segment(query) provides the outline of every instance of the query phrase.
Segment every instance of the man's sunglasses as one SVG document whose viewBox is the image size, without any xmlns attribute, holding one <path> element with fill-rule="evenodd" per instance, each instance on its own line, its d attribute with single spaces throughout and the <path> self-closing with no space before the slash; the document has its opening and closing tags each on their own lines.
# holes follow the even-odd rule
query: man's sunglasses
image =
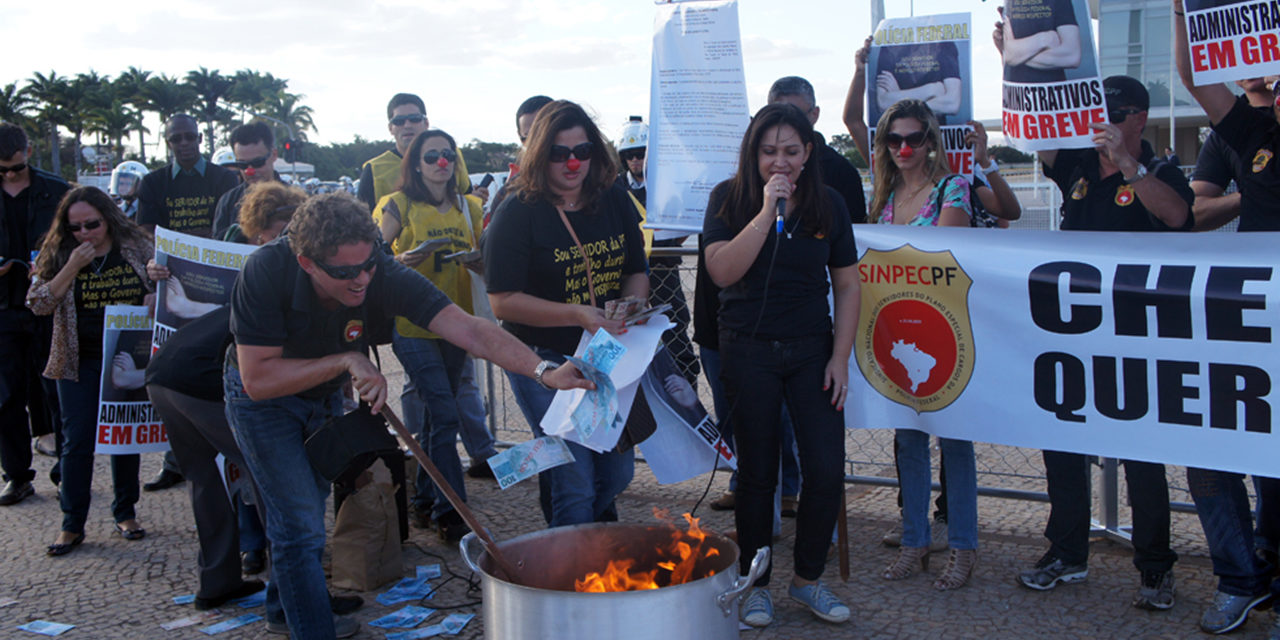
<svg viewBox="0 0 1280 640">
<path fill-rule="evenodd" d="M 632 160 L 644 160 L 646 153 L 644 149 L 640 149 L 638 150 L 630 150 L 619 153 L 619 156 L 624 162 Z"/>
<path fill-rule="evenodd" d="M 268 154 L 254 159 L 242 161 L 238 160 L 226 163 L 225 166 L 233 167 L 239 169 L 244 169 L 249 168 L 260 169 L 266 164 L 270 157 L 270 152 Z"/>
<path fill-rule="evenodd" d="M 361 273 L 372 271 L 376 266 L 378 255 L 376 249 L 365 262 L 355 265 L 340 265 L 342 266 L 328 265 L 319 261 L 315 261 L 315 264 L 330 277 L 337 280 L 352 280 L 358 277 Z"/>
<path fill-rule="evenodd" d="M 911 148 L 918 148 L 924 145 L 927 138 L 927 134 L 925 130 L 920 130 L 904 136 L 896 133 L 888 133 L 885 138 L 888 147 L 894 149 L 901 147 L 904 142 Z"/>
<path fill-rule="evenodd" d="M 554 163 L 558 163 L 567 161 L 571 155 L 575 158 L 581 161 L 589 160 L 593 152 L 593 146 L 591 142 L 584 142 L 571 148 L 563 145 L 555 145 L 551 146 L 549 156 L 550 161 Z"/>
<path fill-rule="evenodd" d="M 170 135 L 165 139 L 171 144 L 177 144 L 181 142 L 194 142 L 198 140 L 200 134 L 195 132 L 184 132 Z"/>
<path fill-rule="evenodd" d="M 67 228 L 73 233 L 83 231 L 81 230 L 89 231 L 97 229 L 103 225 L 103 219 L 96 219 L 94 220 L 88 221 L 81 224 L 74 224 L 68 223 Z"/>
<path fill-rule="evenodd" d="M 20 173 L 26 169 L 28 165 L 24 162 L 9 166 L 0 166 L 0 175 L 7 173 L 12 173 L 16 174 Z"/>
<path fill-rule="evenodd" d="M 1129 115 L 1134 115 L 1145 110 L 1133 107 L 1125 107 L 1127 108 L 1108 109 L 1108 116 L 1111 124 L 1120 124 L 1124 122 Z"/>
<path fill-rule="evenodd" d="M 416 124 L 423 122 L 426 118 L 425 115 L 419 114 L 412 114 L 408 115 L 404 115 L 396 116 L 390 119 L 389 123 L 394 126 L 403 126 L 406 122 L 410 122 Z"/>
<path fill-rule="evenodd" d="M 422 161 L 427 164 L 432 165 L 436 164 L 442 156 L 447 162 L 452 163 L 457 160 L 457 153 L 450 149 L 444 149 L 442 150 L 434 150 L 426 152 L 422 157 Z"/>
</svg>

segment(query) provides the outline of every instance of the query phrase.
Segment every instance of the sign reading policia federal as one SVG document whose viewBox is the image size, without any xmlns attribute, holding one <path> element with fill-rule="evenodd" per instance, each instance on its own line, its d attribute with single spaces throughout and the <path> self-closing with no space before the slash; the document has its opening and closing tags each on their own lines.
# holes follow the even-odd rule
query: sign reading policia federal
<svg viewBox="0 0 1280 640">
<path fill-rule="evenodd" d="M 861 308 L 850 365 L 845 417 L 849 428 L 913 428 L 944 437 L 1260 474 L 1273 474 L 1280 444 L 1272 430 L 1273 405 L 1277 402 L 1271 372 L 1280 357 L 1275 341 L 1280 288 L 1275 271 L 1274 240 L 1267 234 L 1163 234 L 1025 231 L 998 233 L 968 228 L 912 228 L 866 224 L 857 230 Z"/>
</svg>

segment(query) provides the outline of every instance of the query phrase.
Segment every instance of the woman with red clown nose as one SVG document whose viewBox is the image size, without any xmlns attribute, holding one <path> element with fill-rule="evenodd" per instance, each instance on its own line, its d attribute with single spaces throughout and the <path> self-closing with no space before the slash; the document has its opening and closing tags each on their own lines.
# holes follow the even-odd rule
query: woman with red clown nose
<svg viewBox="0 0 1280 640">
<path fill-rule="evenodd" d="M 612 333 L 626 332 L 623 321 L 605 319 L 605 302 L 632 295 L 647 300 L 649 284 L 639 210 L 628 192 L 615 184 L 619 163 L 592 120 L 578 104 L 556 100 L 539 109 L 526 140 L 520 169 L 510 186 L 510 195 L 498 207 L 484 236 L 485 276 L 492 308 L 505 327 L 545 359 L 536 377 L 564 362 L 566 354 L 573 354 L 584 330 L 593 333 L 602 328 Z M 574 462 L 541 473 L 548 480 L 550 497 L 549 524 L 556 527 L 618 518 L 612 502 L 632 479 L 634 455 L 629 445 L 598 453 L 570 441 Z M 516 400 L 536 436 L 545 435 L 539 425 L 555 393 L 531 378 L 513 375 L 509 377 Z"/>
<path fill-rule="evenodd" d="M 471 274 L 459 261 L 446 258 L 451 254 L 470 251 L 478 247 L 478 233 L 482 228 L 482 203 L 478 198 L 457 193 L 455 174 L 459 157 L 455 140 L 447 132 L 431 129 L 417 135 L 402 158 L 399 190 L 382 198 L 373 214 L 397 260 L 421 273 L 466 312 L 473 313 Z M 425 405 L 424 433 L 415 434 L 457 494 L 465 500 L 462 465 L 455 445 L 461 424 L 455 397 L 459 386 L 467 352 L 401 317 L 397 318 L 392 340 L 393 349 Z M 469 531 L 442 493 L 420 469 L 417 480 L 413 508 L 419 514 L 429 514 L 442 538 L 454 543 Z"/>
<path fill-rule="evenodd" d="M 969 184 L 963 176 L 952 174 L 943 148 L 943 139 L 935 116 L 924 101 L 909 99 L 895 103 L 883 113 L 877 125 L 874 146 L 875 196 L 868 214 L 879 223 L 924 226 L 970 226 L 971 209 Z M 929 435 L 917 430 L 898 429 L 895 436 L 898 449 L 898 465 L 903 506 L 903 535 L 898 558 L 882 572 L 883 579 L 902 580 L 927 567 L 931 541 L 929 507 L 931 483 Z M 951 590 L 965 585 L 977 561 L 976 475 L 973 442 L 939 438 L 948 493 L 946 522 L 950 552 L 948 563 L 934 583 L 935 590 Z"/>
</svg>

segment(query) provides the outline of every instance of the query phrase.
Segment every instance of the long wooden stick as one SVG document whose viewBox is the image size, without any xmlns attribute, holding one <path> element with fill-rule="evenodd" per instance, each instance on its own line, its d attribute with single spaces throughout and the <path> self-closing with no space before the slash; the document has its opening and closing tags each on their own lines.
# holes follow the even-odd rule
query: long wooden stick
<svg viewBox="0 0 1280 640">
<path fill-rule="evenodd" d="M 496 544 L 468 506 L 457 494 L 428 456 L 416 439 L 407 429 L 391 408 L 384 405 L 381 411 L 396 432 L 407 445 L 414 457 L 468 526 L 480 540 L 485 550 L 494 561 L 498 569 L 505 574 L 507 580 L 517 585 L 522 584 L 517 570 L 502 555 Z"/>
</svg>

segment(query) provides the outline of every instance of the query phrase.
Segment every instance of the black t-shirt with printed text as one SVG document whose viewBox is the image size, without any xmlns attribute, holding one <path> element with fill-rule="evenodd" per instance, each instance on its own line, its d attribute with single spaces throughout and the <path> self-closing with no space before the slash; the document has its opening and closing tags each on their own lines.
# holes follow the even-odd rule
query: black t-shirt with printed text
<svg viewBox="0 0 1280 640">
<path fill-rule="evenodd" d="M 229 327 L 231 310 L 229 305 L 224 305 L 191 321 L 172 334 L 151 358 L 146 369 L 145 384 L 156 385 L 211 402 L 223 402 L 222 371 L 227 348 L 234 340 Z"/>
<path fill-rule="evenodd" d="M 142 279 L 116 248 L 112 248 L 106 255 L 96 258 L 76 275 L 73 286 L 77 313 L 76 319 L 79 343 L 79 353 L 82 360 L 100 359 L 102 355 L 105 306 L 111 305 L 142 305 L 148 292 Z"/>
<path fill-rule="evenodd" d="M 832 216 L 831 229 L 826 235 L 810 235 L 800 227 L 787 238 L 786 231 L 798 226 L 798 221 L 787 221 L 781 239 L 772 225 L 757 256 L 741 279 L 720 291 L 719 327 L 764 340 L 783 340 L 831 333 L 832 327 L 827 298 L 829 289 L 828 268 L 849 267 L 857 262 L 857 254 L 851 220 L 843 198 L 827 186 L 827 198 Z M 729 181 L 716 185 L 710 196 L 702 234 L 704 246 L 733 239 L 737 234 L 717 215 L 728 193 Z M 764 298 L 766 278 L 768 282 L 768 299 Z"/>
<path fill-rule="evenodd" d="M 1010 21 L 1010 27 L 1015 38 L 1022 39 L 1041 32 L 1054 31 L 1061 26 L 1078 25 L 1071 0 L 1005 0 L 1004 18 Z M 1012 82 L 1035 83 L 1059 82 L 1067 80 L 1065 72 L 1062 68 L 1048 69 L 1038 69 L 1025 65 L 1005 66 L 1004 80 Z"/>
<path fill-rule="evenodd" d="M 958 47 L 954 42 L 942 42 L 905 45 L 886 46 L 880 47 L 876 70 L 876 77 L 882 72 L 888 71 L 893 75 L 900 89 L 912 89 L 928 84 L 942 82 L 949 78 L 961 79 Z M 934 113 L 940 124 L 946 124 L 946 115 Z M 874 109 L 877 114 L 882 110 Z"/>
<path fill-rule="evenodd" d="M 520 292 L 553 302 L 590 305 L 585 264 L 571 236 L 553 205 L 547 202 L 527 203 L 512 195 L 504 201 L 482 238 L 486 284 L 491 293 Z M 639 215 L 626 191 L 614 183 L 590 210 L 565 212 L 590 261 L 597 306 L 621 296 L 621 283 L 625 277 L 647 271 L 643 235 L 637 223 Z M 581 327 L 536 327 L 504 320 L 503 327 L 531 346 L 548 348 L 564 354 L 573 353 L 582 334 Z"/>
<path fill-rule="evenodd" d="M 1126 184 L 1121 172 L 1117 171 L 1104 179 L 1100 177 L 1099 153 L 1093 149 L 1064 149 L 1058 151 L 1052 167 L 1045 166 L 1044 174 L 1056 183 L 1061 191 L 1063 200 L 1061 230 L 1117 231 L 1153 231 L 1188 230 L 1195 224 L 1189 210 L 1195 198 L 1182 171 L 1161 158 L 1156 158 L 1151 146 L 1144 139 L 1138 161 L 1146 166 L 1152 178 L 1158 179 L 1172 187 L 1188 206 L 1187 220 L 1180 228 L 1175 229 L 1165 224 L 1143 205 L 1133 186 Z"/>
<path fill-rule="evenodd" d="M 238 277 L 232 293 L 230 326 L 237 345 L 282 347 L 284 359 L 316 359 L 346 351 L 365 351 L 368 335 L 390 326 L 396 316 L 404 316 L 418 326 L 427 327 L 438 313 L 452 303 L 432 283 L 376 247 L 377 263 L 362 304 L 355 307 L 339 306 L 330 310 L 321 303 L 310 276 L 301 268 L 286 234 L 251 253 Z M 297 395 L 308 398 L 322 398 L 339 389 L 349 376 L 345 373 Z M 227 357 L 237 366 L 234 348 Z"/>
<path fill-rule="evenodd" d="M 1241 195 L 1241 204 L 1238 231 L 1280 231 L 1280 163 L 1275 156 L 1280 147 L 1280 125 L 1270 112 L 1252 108 L 1242 95 L 1226 115 L 1213 128 L 1214 133 L 1239 156 L 1241 169 L 1235 176 Z"/>
<path fill-rule="evenodd" d="M 208 162 L 203 175 L 181 171 L 174 177 L 172 163 L 149 173 L 143 178 L 138 197 L 138 223 L 142 225 L 153 225 L 174 231 L 207 238 L 212 236 L 213 221 L 216 205 L 223 194 L 237 186 L 239 179 L 236 173 L 224 167 Z"/>
</svg>

